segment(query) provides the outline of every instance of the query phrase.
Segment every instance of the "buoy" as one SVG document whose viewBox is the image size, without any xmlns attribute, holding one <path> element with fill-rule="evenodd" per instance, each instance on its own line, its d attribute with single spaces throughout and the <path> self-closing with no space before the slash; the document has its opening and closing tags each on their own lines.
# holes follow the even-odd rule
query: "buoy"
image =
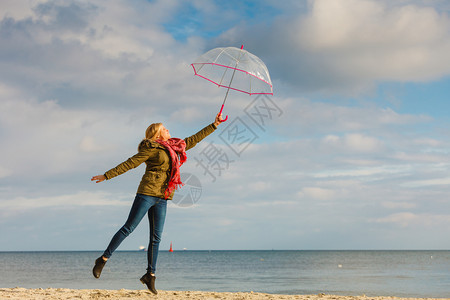
<svg viewBox="0 0 450 300">
<path fill-rule="evenodd" d="M 171 241 L 169 252 L 173 252 L 172 243 Z"/>
</svg>

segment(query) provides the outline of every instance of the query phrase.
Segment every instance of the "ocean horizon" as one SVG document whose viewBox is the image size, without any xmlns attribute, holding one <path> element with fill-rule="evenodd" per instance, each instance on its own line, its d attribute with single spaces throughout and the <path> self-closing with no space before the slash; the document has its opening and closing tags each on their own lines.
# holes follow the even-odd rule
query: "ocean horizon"
<svg viewBox="0 0 450 300">
<path fill-rule="evenodd" d="M 185 291 L 190 290 L 228 292 L 259 292 L 275 294 L 329 294 L 355 296 L 361 295 L 376 296 L 419 297 L 450 298 L 450 250 L 175 250 L 171 253 L 167 250 L 160 250 L 156 274 L 158 289 Z M 99 280 L 92 276 L 93 262 L 103 251 L 0 251 L 0 288 L 12 288 L 16 287 L 31 288 L 110 289 L 145 289 L 138 279 L 146 272 L 146 251 L 116 251 L 106 265 Z"/>
</svg>

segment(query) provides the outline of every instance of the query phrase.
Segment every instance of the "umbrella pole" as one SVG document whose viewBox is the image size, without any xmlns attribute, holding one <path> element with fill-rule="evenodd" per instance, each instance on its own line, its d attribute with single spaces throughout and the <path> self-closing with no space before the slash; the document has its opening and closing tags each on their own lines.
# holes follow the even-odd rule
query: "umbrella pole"
<svg viewBox="0 0 450 300">
<path fill-rule="evenodd" d="M 236 62 L 235 68 L 234 68 L 232 76 L 230 82 L 228 86 L 227 91 L 222 104 L 221 109 L 219 113 L 220 114 L 222 113 L 228 94 L 229 93 L 232 81 L 233 81 L 236 70 L 236 69 L 238 62 Z M 225 119 L 221 121 L 224 122 L 228 119 L 228 114 Z"/>
<path fill-rule="evenodd" d="M 221 109 L 219 113 L 220 114 L 222 113 L 224 106 L 225 103 L 230 89 L 231 84 L 233 80 L 236 69 L 234 69 L 231 80 L 230 79 L 230 83 L 227 89 L 227 91 L 222 104 Z M 225 122 L 228 118 L 228 114 L 225 119 L 220 122 Z"/>
<path fill-rule="evenodd" d="M 230 82 L 228 86 L 227 91 L 222 104 L 221 109 L 219 113 L 220 114 L 222 113 L 228 94 L 229 93 L 232 81 L 233 81 L 236 70 L 236 68 L 239 62 L 242 51 L 240 51 L 240 53 L 237 61 L 236 62 L 235 67 L 233 69 L 233 73 Z M 226 117 L 222 122 L 225 122 L 228 118 L 228 114 Z M 243 44 L 241 47 L 241 50 L 243 49 Z"/>
</svg>

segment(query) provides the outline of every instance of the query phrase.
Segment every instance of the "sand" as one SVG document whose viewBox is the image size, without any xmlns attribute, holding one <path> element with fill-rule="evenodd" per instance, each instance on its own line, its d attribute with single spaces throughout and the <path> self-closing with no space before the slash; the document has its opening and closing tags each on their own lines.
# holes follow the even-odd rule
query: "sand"
<svg viewBox="0 0 450 300">
<path fill-rule="evenodd" d="M 438 298 L 410 298 L 388 297 L 371 297 L 363 295 L 359 296 L 339 296 L 322 294 L 314 295 L 282 295 L 258 293 L 251 292 L 249 293 L 240 292 L 236 293 L 222 292 L 181 291 L 159 291 L 157 296 L 146 290 L 80 290 L 55 288 L 43 289 L 7 288 L 0 288 L 0 299 L 33 299 L 37 300 L 58 299 L 165 299 L 169 300 L 180 299 L 189 299 L 193 300 L 210 299 L 244 300 L 265 299 L 283 299 L 314 300 L 380 300 L 384 299 L 401 300 L 438 299 Z M 441 300 L 450 298 L 439 298 Z"/>
</svg>

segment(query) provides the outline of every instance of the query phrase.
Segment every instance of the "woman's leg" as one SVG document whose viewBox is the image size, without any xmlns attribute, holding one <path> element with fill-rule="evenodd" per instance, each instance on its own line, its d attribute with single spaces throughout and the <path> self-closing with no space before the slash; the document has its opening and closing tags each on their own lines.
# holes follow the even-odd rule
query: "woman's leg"
<svg viewBox="0 0 450 300">
<path fill-rule="evenodd" d="M 129 234 L 131 234 L 140 222 L 151 206 L 155 204 L 155 200 L 158 198 L 137 194 L 134 201 L 127 220 L 126 222 L 113 237 L 110 243 L 102 256 L 106 258 L 110 258 L 112 254 Z"/>
<path fill-rule="evenodd" d="M 166 215 L 167 204 L 167 200 L 163 199 L 159 199 L 159 200 L 155 205 L 151 207 L 148 213 L 150 232 L 150 236 L 148 250 L 147 254 L 148 258 L 148 265 L 147 272 L 153 274 L 155 273 L 156 269 L 156 265 L 159 247 L 163 231 L 164 224 Z"/>
</svg>

